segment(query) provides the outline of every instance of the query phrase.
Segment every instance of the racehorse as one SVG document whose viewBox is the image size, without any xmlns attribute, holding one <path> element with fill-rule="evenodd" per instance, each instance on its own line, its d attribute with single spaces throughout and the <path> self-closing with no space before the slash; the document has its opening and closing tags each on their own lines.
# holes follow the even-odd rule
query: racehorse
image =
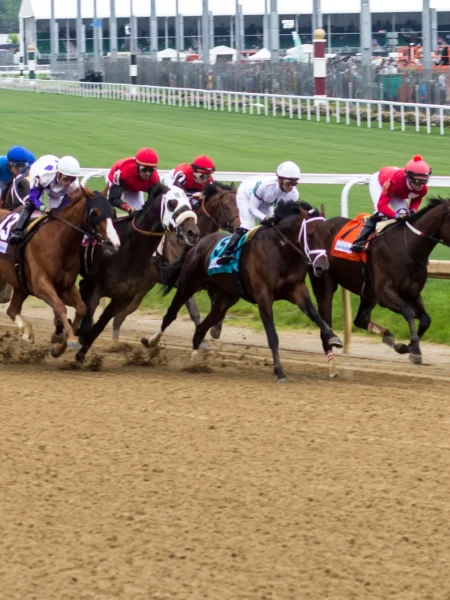
<svg viewBox="0 0 450 600">
<path fill-rule="evenodd" d="M 75 285 L 80 266 L 79 251 L 81 241 L 84 235 L 97 239 L 104 245 L 106 239 L 117 249 L 120 245 L 120 241 L 112 223 L 112 210 L 106 198 L 98 192 L 91 192 L 83 187 L 72 194 L 67 205 L 51 212 L 41 225 L 37 224 L 29 239 L 19 246 L 16 253 L 5 244 L 8 234 L 15 222 L 10 211 L 0 210 L 0 236 L 3 246 L 0 255 L 0 278 L 8 282 L 13 288 L 13 295 L 7 311 L 8 316 L 18 325 L 24 341 L 33 341 L 34 337 L 31 325 L 21 314 L 22 305 L 28 295 L 33 295 L 43 300 L 52 307 L 55 315 L 55 322 L 61 322 L 63 334 L 58 339 L 52 338 L 53 344 L 51 351 L 53 357 L 59 357 L 67 348 L 76 349 L 79 345 L 74 333 L 85 313 L 86 308 Z M 76 308 L 73 329 L 67 318 L 66 305 Z"/>
<path fill-rule="evenodd" d="M 232 233 L 240 224 L 239 213 L 236 203 L 236 188 L 234 184 L 229 186 L 216 182 L 207 186 L 198 205 L 194 210 L 197 216 L 197 223 L 201 238 L 220 229 Z M 158 283 L 163 283 L 163 275 L 164 267 L 152 259 L 151 264 L 150 276 L 147 287 L 143 287 L 124 311 L 114 317 L 113 324 L 113 344 L 119 344 L 120 328 L 128 315 L 134 312 L 140 305 L 145 295 Z M 164 264 L 171 264 L 179 259 L 183 250 L 175 236 L 169 234 L 164 237 L 162 258 Z M 196 327 L 200 322 L 200 314 L 193 296 L 186 303 L 186 307 L 192 320 Z"/>
<path fill-rule="evenodd" d="M 262 228 L 243 246 L 239 264 L 239 284 L 234 274 L 226 273 L 208 276 L 208 268 L 212 251 L 225 234 L 215 233 L 204 237 L 187 255 L 182 266 L 175 270 L 167 283 L 166 290 L 171 290 L 178 276 L 177 291 L 169 308 L 163 319 L 161 329 L 150 340 L 142 338 L 142 343 L 148 347 L 156 347 L 163 333 L 174 320 L 185 300 L 201 289 L 206 288 L 212 300 L 212 306 L 208 315 L 196 328 L 193 340 L 193 360 L 195 360 L 200 345 L 210 327 L 223 319 L 227 311 L 243 296 L 257 304 L 274 360 L 274 371 L 278 382 L 283 383 L 286 379 L 279 357 L 278 340 L 273 317 L 273 303 L 277 300 L 287 300 L 296 305 L 314 322 L 319 326 L 322 335 L 332 347 L 342 347 L 342 343 L 321 317 L 311 301 L 305 281 L 309 264 L 318 278 L 330 267 L 324 247 L 325 237 L 328 233 L 324 217 L 305 203 L 293 202 L 280 202 L 275 212 L 275 226 Z"/>
<path fill-rule="evenodd" d="M 196 224 L 197 218 L 184 192 L 176 187 L 169 187 L 159 184 L 153 191 L 150 197 L 141 210 L 136 212 L 135 216 L 120 219 L 114 222 L 123 246 L 114 257 L 104 255 L 101 249 L 96 253 L 91 270 L 83 273 L 84 278 L 80 285 L 81 295 L 88 309 L 81 324 L 79 332 L 82 347 L 76 355 L 78 361 L 83 363 L 86 353 L 111 319 L 126 309 L 136 296 L 141 295 L 143 290 L 148 290 L 152 275 L 152 263 L 151 258 L 165 232 L 172 232 L 183 247 L 191 247 L 198 241 L 199 231 Z M 93 320 L 94 313 L 102 297 L 110 297 L 111 301 L 94 325 Z"/>
<path fill-rule="evenodd" d="M 332 300 L 338 284 L 360 297 L 360 305 L 354 321 L 355 326 L 376 333 L 382 337 L 382 341 L 401 354 L 409 353 L 409 359 L 414 364 L 422 364 L 422 357 L 419 341 L 430 326 L 432 320 L 425 309 L 421 293 L 427 279 L 427 267 L 429 255 L 438 243 L 450 244 L 450 201 L 439 198 L 429 200 L 428 206 L 388 227 L 379 235 L 370 241 L 368 250 L 366 268 L 362 261 L 351 261 L 329 255 L 332 244 L 341 227 L 350 220 L 338 216 L 328 220 L 327 225 L 329 233 L 327 248 L 330 264 L 330 268 L 324 277 L 319 279 L 310 271 L 312 287 L 318 303 L 319 313 L 330 326 L 332 326 Z M 371 321 L 372 310 L 377 304 L 403 316 L 409 326 L 411 338 L 409 344 L 395 343 L 394 336 L 388 329 Z M 324 352 L 331 353 L 328 340 L 322 336 Z M 419 327 L 417 331 L 413 319 L 419 319 Z M 333 365 L 332 358 L 329 365 Z"/>
<path fill-rule="evenodd" d="M 23 205 L 28 198 L 29 192 L 30 191 L 29 176 L 24 174 L 20 174 L 14 178 L 7 192 L 4 200 L 1 205 L 1 208 L 5 210 L 13 210 Z"/>
</svg>

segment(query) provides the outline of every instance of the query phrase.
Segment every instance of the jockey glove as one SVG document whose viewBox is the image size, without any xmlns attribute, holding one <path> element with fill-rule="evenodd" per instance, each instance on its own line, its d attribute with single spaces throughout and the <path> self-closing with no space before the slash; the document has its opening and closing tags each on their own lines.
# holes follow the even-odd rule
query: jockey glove
<svg viewBox="0 0 450 600">
<path fill-rule="evenodd" d="M 261 223 L 261 225 L 263 225 L 267 227 L 269 227 L 275 224 L 275 218 L 273 217 L 266 217 Z"/>
</svg>

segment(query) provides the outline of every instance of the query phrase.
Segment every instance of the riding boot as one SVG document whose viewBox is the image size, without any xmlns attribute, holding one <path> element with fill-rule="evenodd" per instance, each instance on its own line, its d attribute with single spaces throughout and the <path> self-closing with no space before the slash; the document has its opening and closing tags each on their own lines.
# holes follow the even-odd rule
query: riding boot
<svg viewBox="0 0 450 600">
<path fill-rule="evenodd" d="M 352 245 L 351 250 L 355 252 L 362 252 L 365 248 L 365 244 L 369 236 L 376 230 L 376 226 L 380 219 L 379 215 L 374 215 L 366 221 L 362 230 L 358 237 Z"/>
<path fill-rule="evenodd" d="M 233 261 L 234 257 L 234 252 L 241 238 L 249 230 L 241 227 L 236 228 L 228 242 L 226 248 L 221 257 L 217 260 L 217 264 L 223 265 L 228 264 Z"/>
<path fill-rule="evenodd" d="M 20 217 L 15 226 L 8 241 L 9 245 L 18 245 L 22 242 L 24 235 L 24 231 L 33 212 L 35 210 L 33 205 L 30 203 L 26 203 L 21 213 Z"/>
</svg>

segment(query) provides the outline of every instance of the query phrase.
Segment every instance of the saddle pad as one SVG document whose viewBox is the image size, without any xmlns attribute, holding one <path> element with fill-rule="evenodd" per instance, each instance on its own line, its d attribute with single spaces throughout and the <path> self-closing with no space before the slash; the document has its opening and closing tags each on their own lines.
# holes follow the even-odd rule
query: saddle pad
<svg viewBox="0 0 450 600">
<path fill-rule="evenodd" d="M 358 237 L 365 223 L 366 218 L 370 217 L 372 214 L 363 213 L 346 223 L 338 232 L 333 241 L 331 251 L 331 256 L 351 261 L 357 262 L 361 261 L 365 263 L 367 259 L 366 251 L 358 252 L 354 252 L 350 249 L 352 245 Z"/>
<path fill-rule="evenodd" d="M 0 224 L 0 253 L 6 255 L 8 254 L 9 245 L 8 242 L 10 236 L 21 215 L 21 211 L 17 212 L 13 212 L 4 219 Z M 39 216 L 32 221 L 26 228 L 25 231 L 24 240 L 21 245 L 26 241 L 30 234 L 36 230 L 36 226 L 47 219 L 47 215 L 41 215 L 38 213 Z M 12 255 L 15 255 L 15 251 L 11 248 L 9 249 L 12 250 Z M 35 213 L 31 216 L 34 217 Z"/>
<path fill-rule="evenodd" d="M 224 265 L 217 264 L 217 260 L 222 256 L 231 237 L 231 235 L 227 236 L 219 241 L 214 248 L 210 256 L 210 260 L 208 270 L 208 275 L 226 274 L 237 273 L 239 270 L 239 262 L 243 246 L 247 240 L 248 234 L 251 232 L 246 232 L 240 239 L 234 251 L 234 258 L 232 262 Z"/>
</svg>

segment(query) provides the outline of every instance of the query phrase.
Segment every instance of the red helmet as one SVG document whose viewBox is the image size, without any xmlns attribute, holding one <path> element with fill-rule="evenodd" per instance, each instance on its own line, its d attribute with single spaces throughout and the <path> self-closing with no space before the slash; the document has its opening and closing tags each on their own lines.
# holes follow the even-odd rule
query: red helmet
<svg viewBox="0 0 450 600">
<path fill-rule="evenodd" d="M 156 168 L 158 165 L 158 155 L 153 149 L 149 148 L 142 148 L 137 151 L 135 158 L 137 164 L 139 165 L 152 167 Z"/>
<path fill-rule="evenodd" d="M 421 155 L 415 155 L 412 160 L 408 162 L 405 168 L 405 172 L 407 177 L 418 182 L 426 183 L 431 175 L 431 169 L 429 165 L 424 161 Z"/>
<path fill-rule="evenodd" d="M 212 174 L 215 170 L 215 166 L 211 158 L 207 156 L 198 156 L 193 159 L 192 166 L 195 171 L 206 174 Z"/>
</svg>

